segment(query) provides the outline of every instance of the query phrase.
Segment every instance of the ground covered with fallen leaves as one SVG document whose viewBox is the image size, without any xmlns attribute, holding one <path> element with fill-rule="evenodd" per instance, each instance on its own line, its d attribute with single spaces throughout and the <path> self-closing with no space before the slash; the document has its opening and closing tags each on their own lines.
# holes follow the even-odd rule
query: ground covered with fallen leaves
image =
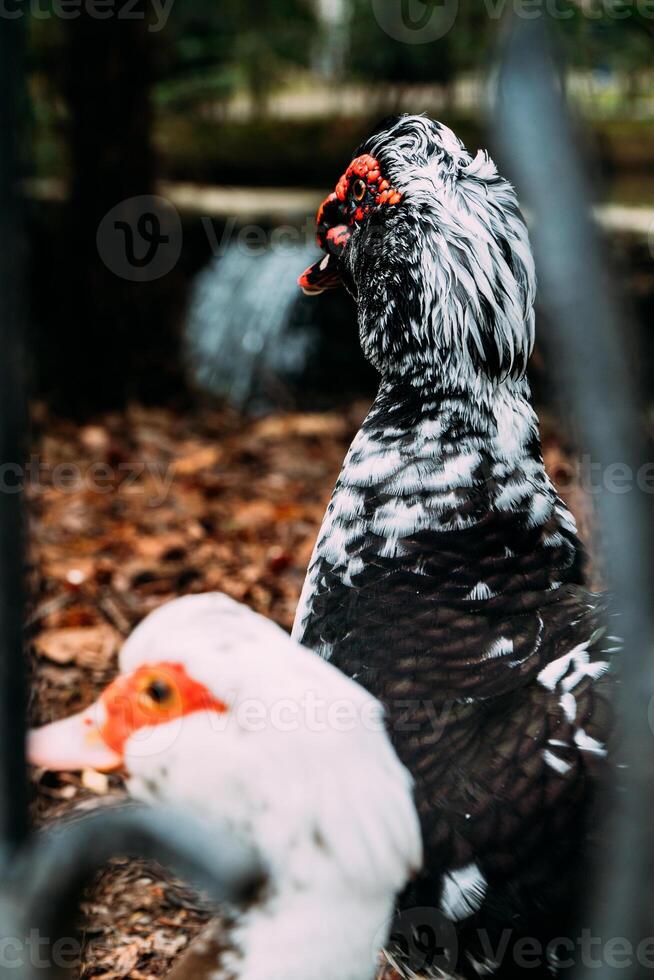
<svg viewBox="0 0 654 980">
<path fill-rule="evenodd" d="M 35 409 L 32 455 L 26 476 L 30 538 L 30 581 L 29 638 L 32 652 L 31 709 L 33 723 L 44 723 L 86 707 L 115 675 L 117 652 L 131 629 L 152 609 L 177 595 L 220 589 L 289 628 L 319 524 L 348 445 L 368 407 L 357 402 L 333 413 L 279 414 L 248 421 L 230 411 L 206 410 L 187 415 L 136 407 L 123 414 L 107 415 L 84 427 L 52 417 L 43 406 Z M 78 973 L 81 978 L 149 980 L 162 977 L 209 917 L 195 895 L 154 866 L 118 859 L 102 874 L 85 901 L 79 920 L 84 952 Z M 114 801 L 125 794 L 120 778 L 89 771 L 80 775 L 33 772 L 35 820 L 44 823 Z M 592 538 L 591 510 L 576 477 L 571 457 L 551 424 L 544 425 L 545 459 L 588 539 Z"/>
</svg>

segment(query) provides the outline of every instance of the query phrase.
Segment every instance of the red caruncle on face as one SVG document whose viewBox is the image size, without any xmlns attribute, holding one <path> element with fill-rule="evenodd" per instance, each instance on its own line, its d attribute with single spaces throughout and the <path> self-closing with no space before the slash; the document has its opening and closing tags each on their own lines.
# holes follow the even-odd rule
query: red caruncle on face
<svg viewBox="0 0 654 980">
<path fill-rule="evenodd" d="M 401 201 L 401 194 L 393 189 L 387 180 L 382 175 L 380 165 L 372 155 L 364 154 L 354 159 L 338 182 L 335 191 L 327 197 L 320 207 L 317 216 L 317 240 L 320 247 L 329 251 L 329 244 L 343 247 L 346 243 L 353 225 L 360 221 L 376 207 L 387 204 L 394 205 Z M 341 223 L 334 223 L 334 217 L 337 213 L 341 219 Z"/>
<path fill-rule="evenodd" d="M 396 204 L 400 202 L 401 196 L 398 192 L 392 189 L 388 181 L 382 176 L 380 166 L 377 160 L 370 155 L 365 154 L 354 159 L 338 182 L 335 193 L 339 201 L 345 202 L 351 189 L 353 191 L 355 200 L 359 200 L 355 189 L 358 182 L 365 183 L 370 191 L 374 202 L 378 205 L 387 203 Z M 361 220 L 363 214 L 370 210 L 370 205 L 366 205 L 365 208 L 359 208 L 355 213 L 355 220 Z"/>
<path fill-rule="evenodd" d="M 381 165 L 371 154 L 363 154 L 353 160 L 338 182 L 335 190 L 322 203 L 317 214 L 317 244 L 328 254 L 326 258 L 307 269 L 299 279 L 299 284 L 306 293 L 317 293 L 341 284 L 340 271 L 329 264 L 329 256 L 340 257 L 345 249 L 355 226 L 373 211 L 383 207 L 394 206 L 400 203 L 402 196 L 383 175 Z"/>
</svg>

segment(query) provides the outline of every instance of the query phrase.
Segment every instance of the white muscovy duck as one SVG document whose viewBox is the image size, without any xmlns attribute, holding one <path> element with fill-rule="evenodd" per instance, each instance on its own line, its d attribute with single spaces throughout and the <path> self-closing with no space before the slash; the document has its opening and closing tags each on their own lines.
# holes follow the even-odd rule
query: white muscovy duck
<svg viewBox="0 0 654 980">
<path fill-rule="evenodd" d="M 150 614 L 127 639 L 120 656 L 121 673 L 94 704 L 79 714 L 30 732 L 28 751 L 31 763 L 55 770 L 128 768 L 130 793 L 142 800 L 183 805 L 208 822 L 223 821 L 257 851 L 270 876 L 260 900 L 241 914 L 230 933 L 230 946 L 206 974 L 238 980 L 372 980 L 389 929 L 396 895 L 421 864 L 421 840 L 409 774 L 399 762 L 388 740 L 379 703 L 366 691 L 312 653 L 296 645 L 281 628 L 222 594 L 206 594 L 176 599 Z"/>
<path fill-rule="evenodd" d="M 386 121 L 355 153 L 353 161 L 318 213 L 318 240 L 326 255 L 299 278 L 309 294 L 344 283 L 357 301 L 362 351 L 382 376 L 378 395 L 347 455 L 315 546 L 292 634 L 370 690 L 387 708 L 392 738 L 402 760 L 413 773 L 425 847 L 425 872 L 405 902 L 439 909 L 458 931 L 457 969 L 465 976 L 521 976 L 516 957 L 521 943 L 536 943 L 541 956 L 529 964 L 529 977 L 551 977 L 574 947 L 585 863 L 595 831 L 591 807 L 608 769 L 611 722 L 609 660 L 618 647 L 603 623 L 604 600 L 581 588 L 581 553 L 574 522 L 545 472 L 526 370 L 534 339 L 535 270 L 527 232 L 514 191 L 484 151 L 473 157 L 450 129 L 423 116 L 403 116 Z M 561 936 L 564 948 L 547 946 Z"/>
</svg>

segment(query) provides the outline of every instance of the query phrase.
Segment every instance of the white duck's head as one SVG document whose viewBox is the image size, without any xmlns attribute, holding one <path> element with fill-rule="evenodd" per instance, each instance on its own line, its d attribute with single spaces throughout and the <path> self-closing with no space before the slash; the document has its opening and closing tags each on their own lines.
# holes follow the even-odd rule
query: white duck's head
<svg viewBox="0 0 654 980">
<path fill-rule="evenodd" d="M 371 980 L 396 895 L 422 863 L 421 842 L 410 777 L 397 759 L 384 728 L 382 707 L 370 694 L 320 658 L 294 643 L 281 628 L 221 594 L 208 594 L 177 599 L 150 614 L 124 644 L 120 659 L 121 673 L 90 709 L 30 733 L 29 760 L 50 769 L 127 768 L 130 793 L 143 800 L 186 806 L 208 821 L 222 821 L 256 848 L 271 877 L 261 905 L 245 913 L 234 935 L 235 954 L 230 968 L 240 980 L 329 980 L 346 976 L 356 980 Z"/>
</svg>

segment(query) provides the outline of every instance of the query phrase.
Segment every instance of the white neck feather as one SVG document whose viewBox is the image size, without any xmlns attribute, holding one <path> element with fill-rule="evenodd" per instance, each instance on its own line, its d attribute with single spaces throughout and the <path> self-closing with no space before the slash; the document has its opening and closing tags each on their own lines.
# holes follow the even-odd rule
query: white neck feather
<svg viewBox="0 0 654 980">
<path fill-rule="evenodd" d="M 267 903 L 252 910 L 240 923 L 234 934 L 236 953 L 227 955 L 224 964 L 237 980 L 373 980 L 382 948 L 387 938 L 393 908 L 389 899 L 369 898 L 334 887 L 331 891 L 302 890 L 288 888 L 272 897 Z"/>
</svg>

